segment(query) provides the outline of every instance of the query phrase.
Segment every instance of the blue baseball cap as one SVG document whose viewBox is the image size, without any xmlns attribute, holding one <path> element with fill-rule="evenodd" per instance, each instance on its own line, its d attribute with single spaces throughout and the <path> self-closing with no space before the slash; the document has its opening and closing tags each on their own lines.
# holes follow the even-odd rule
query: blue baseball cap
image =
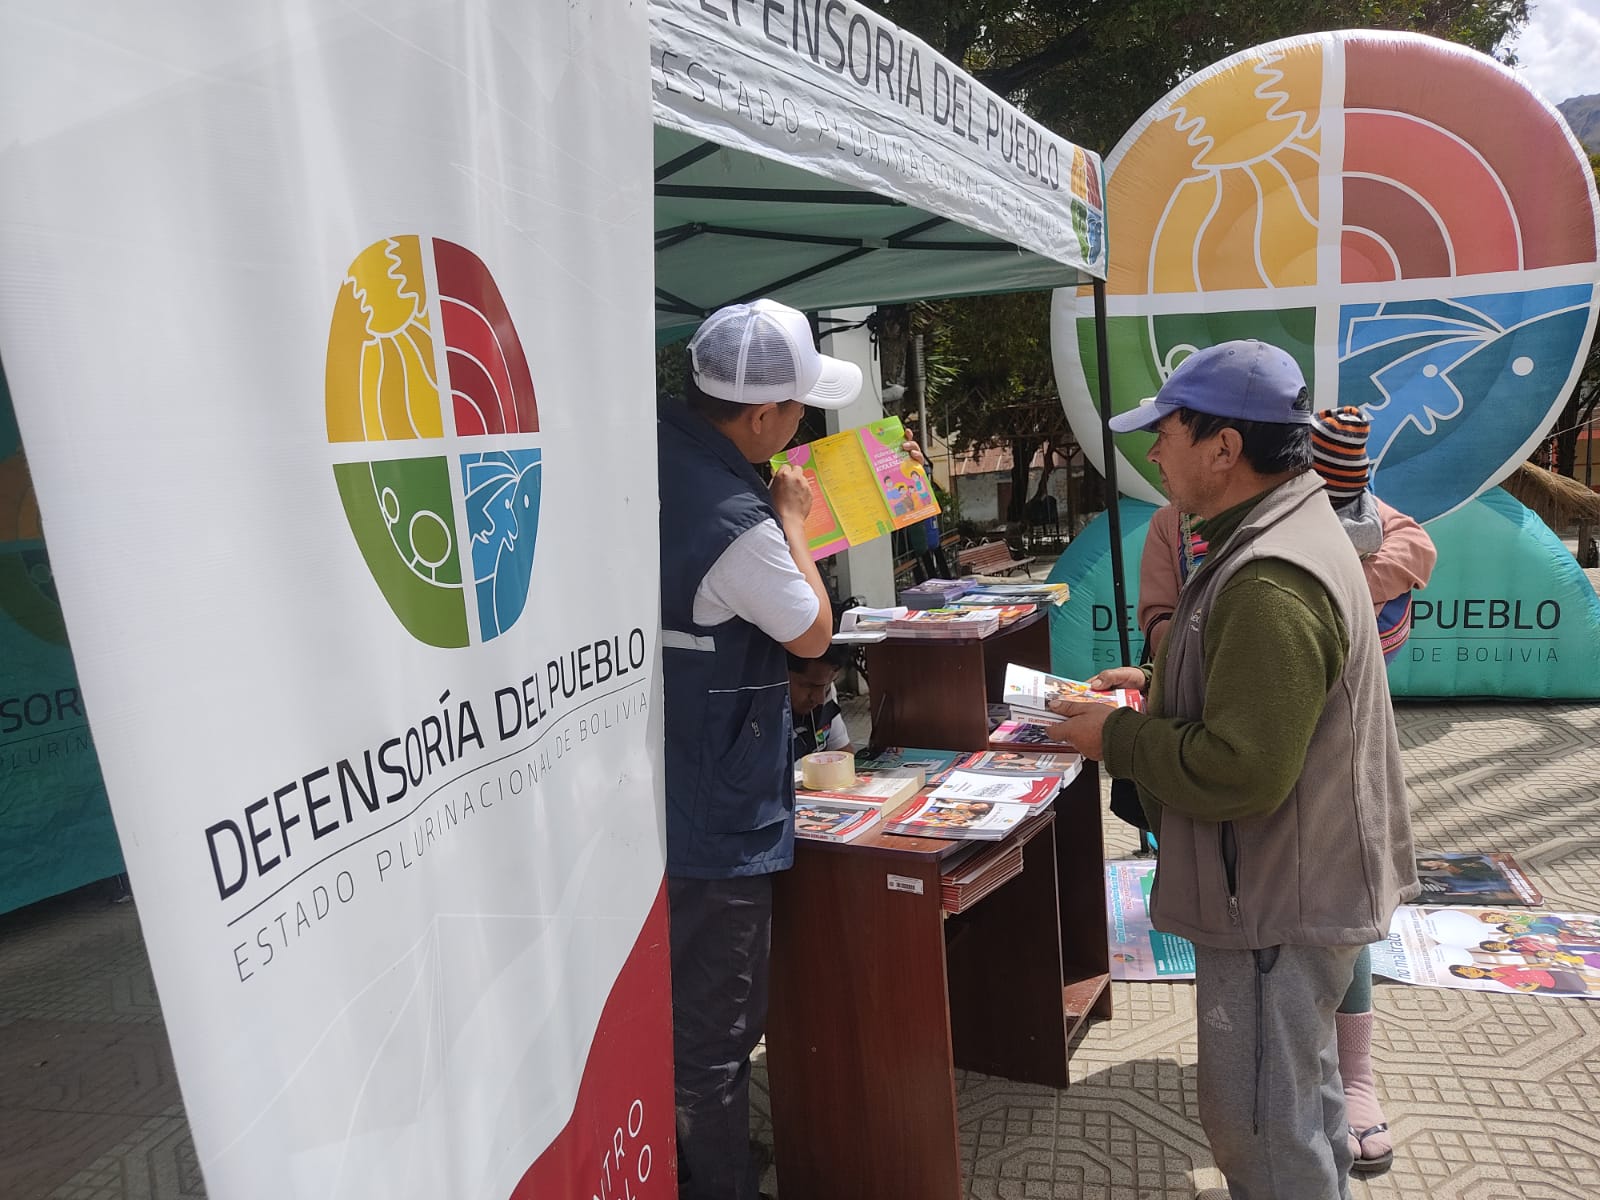
<svg viewBox="0 0 1600 1200">
<path fill-rule="evenodd" d="M 1176 410 L 1184 408 L 1216 416 L 1274 424 L 1310 424 L 1312 420 L 1306 382 L 1298 364 L 1288 352 L 1257 340 L 1234 340 L 1197 351 L 1181 362 L 1155 395 L 1133 409 L 1112 418 L 1108 423 L 1113 432 L 1124 433 L 1151 427 Z"/>
</svg>

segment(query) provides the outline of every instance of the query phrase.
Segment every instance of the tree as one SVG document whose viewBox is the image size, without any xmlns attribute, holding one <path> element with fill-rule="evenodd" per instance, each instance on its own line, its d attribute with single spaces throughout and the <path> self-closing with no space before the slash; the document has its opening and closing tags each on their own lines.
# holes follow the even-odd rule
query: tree
<svg viewBox="0 0 1600 1200">
<path fill-rule="evenodd" d="M 1008 521 L 1021 521 L 1027 503 L 1030 467 L 1035 454 L 1044 449 L 1047 467 L 1036 494 L 1042 496 L 1055 456 L 1069 457 L 1075 445 L 1057 393 L 1049 336 L 1049 293 L 1011 293 L 920 305 L 916 318 L 927 339 L 930 423 L 938 427 L 958 454 L 1000 444 L 1011 450 L 1011 507 L 1004 516 Z"/>
<path fill-rule="evenodd" d="M 1424 32 L 1515 62 L 1507 46 L 1528 20 L 1529 0 L 875 0 L 866 1 L 897 24 L 916 34 L 1039 121 L 1080 144 L 1105 154 L 1141 114 L 1186 76 L 1239 50 L 1284 37 L 1326 29 L 1383 28 Z"/>
<path fill-rule="evenodd" d="M 1576 449 L 1580 432 L 1587 428 L 1600 404 L 1600 325 L 1597 325 L 1584 365 L 1558 419 L 1554 436 L 1555 470 L 1558 474 L 1576 478 Z M 1590 154 L 1589 158 L 1598 190 L 1600 188 L 1600 154 Z M 1585 452 L 1592 456 L 1592 447 Z"/>
<path fill-rule="evenodd" d="M 1040 122 L 1087 148 L 1106 154 L 1140 116 L 1189 74 L 1244 48 L 1291 35 L 1338 28 L 1390 28 L 1426 32 L 1515 62 L 1507 46 L 1529 18 L 1526 0 L 865 0 L 891 20 L 919 36 Z M 954 444 L 969 448 L 1007 443 L 1013 454 L 1013 505 L 1027 495 L 1028 465 L 1040 446 L 1069 448 L 1071 436 L 1055 390 L 1048 341 L 1048 298 L 1039 294 L 952 301 L 920 308 L 914 322 L 927 330 L 931 352 L 949 353 L 948 426 L 940 404 L 929 417 Z M 885 363 L 900 357 L 886 341 Z"/>
</svg>

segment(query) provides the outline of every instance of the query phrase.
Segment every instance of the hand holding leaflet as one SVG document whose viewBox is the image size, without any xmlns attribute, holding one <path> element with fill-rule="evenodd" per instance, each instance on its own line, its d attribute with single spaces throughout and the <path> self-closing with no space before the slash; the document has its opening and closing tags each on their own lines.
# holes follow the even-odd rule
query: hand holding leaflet
<svg viewBox="0 0 1600 1200">
<path fill-rule="evenodd" d="M 814 558 L 819 559 L 926 519 L 940 512 L 925 467 L 905 447 L 905 432 L 898 418 L 885 419 L 788 450 L 772 459 L 774 470 L 790 465 L 803 470 L 812 487 L 812 505 L 806 524 L 807 541 Z"/>
</svg>

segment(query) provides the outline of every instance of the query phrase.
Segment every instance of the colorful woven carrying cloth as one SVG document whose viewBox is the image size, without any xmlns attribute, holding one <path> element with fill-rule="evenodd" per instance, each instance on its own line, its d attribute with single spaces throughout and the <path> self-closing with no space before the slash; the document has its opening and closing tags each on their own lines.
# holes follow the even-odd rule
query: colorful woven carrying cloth
<svg viewBox="0 0 1600 1200">
<path fill-rule="evenodd" d="M 1358 495 L 1368 487 L 1370 464 L 1366 451 L 1370 421 L 1359 407 L 1347 406 L 1315 413 L 1312 423 L 1313 464 L 1335 502 Z"/>
</svg>

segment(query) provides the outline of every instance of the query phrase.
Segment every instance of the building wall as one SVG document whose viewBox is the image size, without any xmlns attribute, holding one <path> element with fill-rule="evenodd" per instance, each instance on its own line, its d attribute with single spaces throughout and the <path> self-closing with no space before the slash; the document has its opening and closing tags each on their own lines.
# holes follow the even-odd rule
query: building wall
<svg viewBox="0 0 1600 1200">
<path fill-rule="evenodd" d="M 1010 483 L 1010 472 L 991 472 L 979 475 L 962 475 L 957 478 L 956 494 L 960 502 L 962 519 L 986 528 L 999 525 L 1005 517 L 998 504 L 1001 485 Z M 1066 467 L 1058 467 L 1052 472 L 1048 490 L 1057 500 L 1063 527 L 1066 519 L 1069 472 Z M 1030 474 L 1030 497 L 1037 484 L 1037 474 Z M 1081 477 L 1082 463 L 1075 463 L 1071 472 Z"/>
</svg>

